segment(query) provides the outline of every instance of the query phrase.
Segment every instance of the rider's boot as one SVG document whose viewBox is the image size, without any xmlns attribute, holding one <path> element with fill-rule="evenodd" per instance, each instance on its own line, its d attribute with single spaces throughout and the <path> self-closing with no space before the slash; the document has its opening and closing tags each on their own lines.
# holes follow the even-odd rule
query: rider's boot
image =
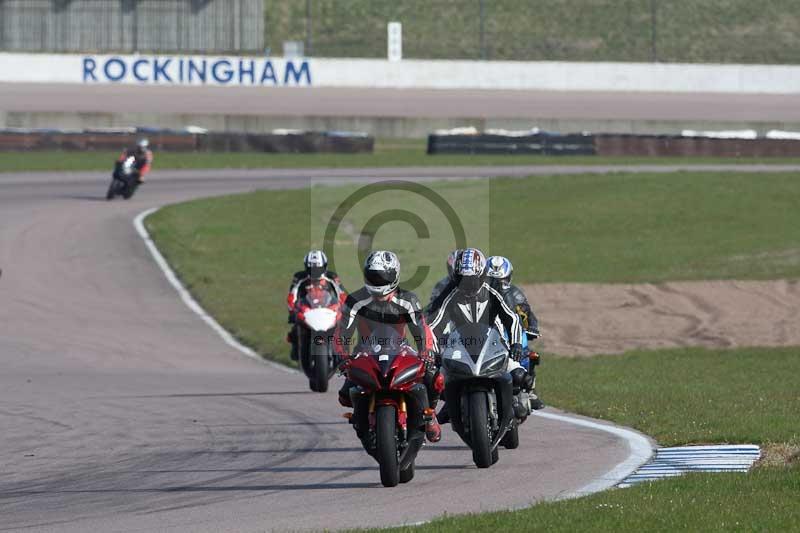
<svg viewBox="0 0 800 533">
<path fill-rule="evenodd" d="M 535 384 L 536 378 L 536 366 L 540 363 L 541 359 L 540 354 L 533 352 L 530 358 L 530 364 L 528 372 L 531 382 L 529 392 L 531 410 L 538 410 L 542 409 L 546 406 L 537 393 Z"/>
<path fill-rule="evenodd" d="M 435 408 L 427 408 L 424 410 L 425 430 L 426 437 L 428 441 L 433 443 L 438 442 L 441 438 L 441 428 L 436 419 Z"/>
</svg>

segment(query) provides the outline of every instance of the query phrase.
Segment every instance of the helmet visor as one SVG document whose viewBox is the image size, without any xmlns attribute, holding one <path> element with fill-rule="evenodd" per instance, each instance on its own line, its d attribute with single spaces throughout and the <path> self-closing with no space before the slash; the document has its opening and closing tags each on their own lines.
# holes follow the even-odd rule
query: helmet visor
<svg viewBox="0 0 800 533">
<path fill-rule="evenodd" d="M 364 273 L 364 280 L 366 284 L 377 287 L 392 285 L 396 283 L 397 275 L 396 271 L 390 270 L 389 271 L 383 270 L 380 271 L 376 270 L 366 270 Z"/>
<path fill-rule="evenodd" d="M 320 279 L 325 272 L 325 267 L 321 266 L 308 266 L 307 269 L 307 273 L 311 278 L 316 279 Z"/>
<path fill-rule="evenodd" d="M 458 289 L 467 296 L 471 297 L 476 296 L 483 284 L 484 280 L 482 276 L 462 276 L 458 283 Z"/>
</svg>

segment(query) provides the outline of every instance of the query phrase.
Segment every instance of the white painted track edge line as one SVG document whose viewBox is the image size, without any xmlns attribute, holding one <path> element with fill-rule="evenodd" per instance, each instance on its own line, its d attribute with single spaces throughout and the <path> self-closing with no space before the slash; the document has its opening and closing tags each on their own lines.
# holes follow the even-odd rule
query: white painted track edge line
<svg viewBox="0 0 800 533">
<path fill-rule="evenodd" d="M 655 452 L 654 444 L 645 436 L 628 428 L 596 422 L 589 420 L 560 414 L 537 411 L 535 415 L 541 417 L 564 422 L 612 434 L 625 440 L 629 449 L 629 454 L 626 459 L 619 463 L 613 468 L 590 483 L 574 491 L 561 494 L 558 499 L 567 499 L 581 497 L 611 488 L 618 484 L 635 472 L 653 456 Z"/>
<path fill-rule="evenodd" d="M 144 224 L 144 220 L 150 215 L 158 211 L 161 207 L 154 207 L 140 213 L 133 219 L 133 224 L 138 234 L 142 239 L 154 260 L 165 276 L 168 281 L 178 293 L 181 299 L 188 308 L 197 315 L 213 330 L 220 336 L 225 343 L 250 358 L 276 369 L 289 373 L 297 373 L 297 370 L 275 362 L 266 360 L 250 348 L 239 342 L 231 333 L 226 330 L 209 314 L 205 311 L 184 286 L 156 246 Z"/>
</svg>

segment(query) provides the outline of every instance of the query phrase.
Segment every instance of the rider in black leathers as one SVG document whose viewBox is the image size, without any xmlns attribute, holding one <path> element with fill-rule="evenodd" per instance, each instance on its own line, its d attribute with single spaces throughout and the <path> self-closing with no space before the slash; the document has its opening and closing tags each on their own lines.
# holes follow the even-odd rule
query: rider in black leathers
<svg viewBox="0 0 800 533">
<path fill-rule="evenodd" d="M 371 348 L 370 337 L 375 330 L 389 327 L 397 333 L 397 339 L 404 339 L 407 328 L 417 345 L 418 356 L 426 362 L 426 373 L 424 381 L 427 391 L 429 406 L 435 409 L 441 391 L 436 390 L 437 369 L 434 360 L 430 355 L 431 337 L 419 300 L 414 293 L 398 287 L 400 266 L 398 258 L 393 252 L 383 251 L 376 251 L 371 253 L 365 261 L 364 272 L 365 286 L 348 296 L 344 305 L 339 333 L 340 355 L 347 358 L 351 351 L 345 348 L 350 344 L 355 344 L 352 354 Z M 339 402 L 345 407 L 353 407 L 349 393 L 353 384 L 350 380 L 346 380 L 339 392 Z M 436 442 L 441 438 L 441 432 L 438 424 L 434 418 L 426 424 L 426 434 L 429 441 Z M 350 340 L 356 334 L 355 343 Z"/>
<path fill-rule="evenodd" d="M 523 355 L 522 338 L 523 332 L 519 317 L 507 304 L 501 293 L 494 288 L 487 282 L 486 259 L 478 249 L 467 248 L 458 255 L 453 283 L 430 304 L 428 314 L 435 350 L 439 351 L 439 340 L 444 339 L 449 329 L 457 329 L 465 323 L 481 323 L 509 333 L 509 350 L 511 358 L 508 365 L 515 387 L 526 388 L 530 385 L 530 379 L 519 361 Z M 446 415 L 442 415 L 440 421 L 446 420 Z"/>
</svg>

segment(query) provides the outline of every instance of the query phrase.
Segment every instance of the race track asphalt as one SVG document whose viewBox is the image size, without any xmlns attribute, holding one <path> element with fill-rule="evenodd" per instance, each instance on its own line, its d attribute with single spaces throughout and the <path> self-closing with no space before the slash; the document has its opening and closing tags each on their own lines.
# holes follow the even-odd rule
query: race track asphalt
<svg viewBox="0 0 800 533">
<path fill-rule="evenodd" d="M 145 209 L 197 197 L 264 189 L 307 186 L 308 175 L 328 176 L 331 183 L 402 176 L 428 177 L 470 175 L 469 169 L 370 169 L 354 171 L 157 171 L 132 201 L 104 201 L 107 173 L 37 174 L 0 174 L 0 438 L 0 530 L 56 531 L 249 531 L 381 526 L 426 520 L 439 515 L 515 507 L 567 494 L 588 484 L 628 457 L 627 442 L 608 433 L 549 419 L 534 417 L 521 428 L 521 448 L 502 452 L 500 462 L 487 471 L 474 468 L 469 451 L 446 426 L 443 442 L 422 449 L 414 482 L 394 489 L 381 488 L 375 462 L 363 452 L 336 401 L 337 377 L 328 394 L 310 393 L 304 378 L 244 356 L 227 345 L 179 300 L 132 226 L 132 219 Z M 516 172 L 543 172 L 541 166 Z M 288 277 L 287 271 L 264 274 Z M 283 309 L 263 310 L 283 314 Z"/>
<path fill-rule="evenodd" d="M 0 83 L 0 112 L 43 112 L 215 114 L 292 117 L 481 118 L 509 119 L 518 118 L 544 119 L 701 121 L 756 121 L 784 123 L 800 121 L 800 95 L 785 95 L 576 91 L 379 89 L 201 87 L 12 83 Z"/>
</svg>

